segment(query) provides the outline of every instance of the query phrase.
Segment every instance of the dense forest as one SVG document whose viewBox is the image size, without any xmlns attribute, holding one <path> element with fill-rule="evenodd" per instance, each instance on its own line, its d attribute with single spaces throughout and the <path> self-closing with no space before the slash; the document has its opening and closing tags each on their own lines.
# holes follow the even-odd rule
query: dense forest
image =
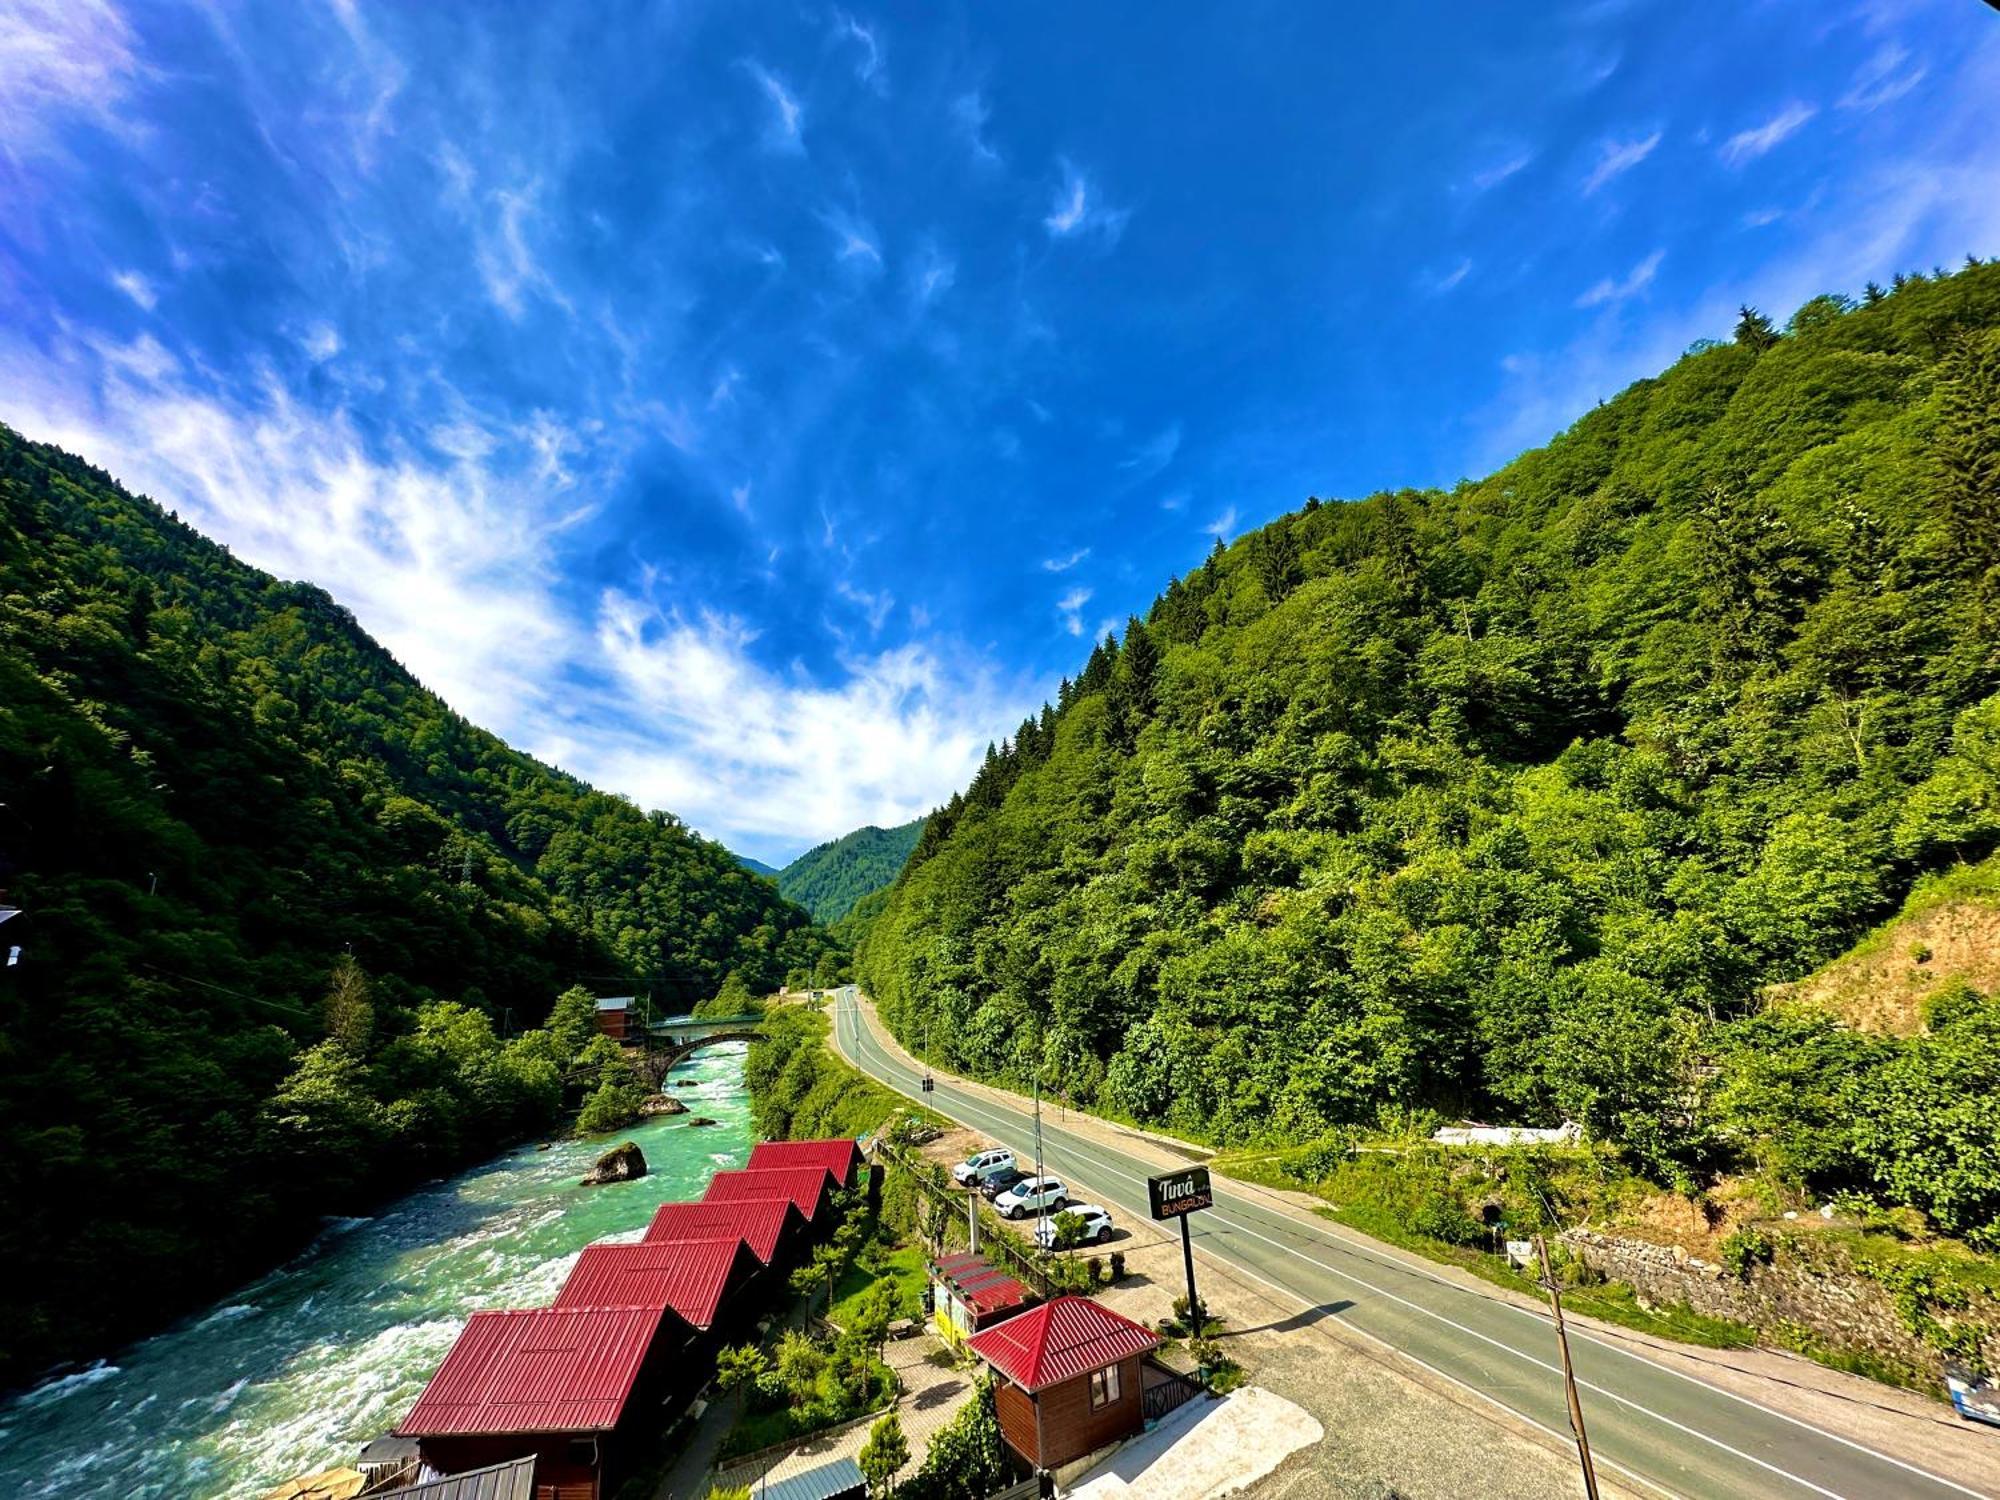
<svg viewBox="0 0 2000 1500">
<path fill-rule="evenodd" d="M 534 1030 L 572 982 L 684 1002 L 715 992 L 730 974 L 760 991 L 830 955 L 827 935 L 718 844 L 520 754 L 460 718 L 414 680 L 321 590 L 264 576 L 79 460 L 0 428 L 0 897 L 23 910 L 0 933 L 22 956 L 0 979 L 0 1389 L 155 1325 L 310 1237 L 322 1223 L 553 1123 L 590 1021 Z"/>
<path fill-rule="evenodd" d="M 860 973 L 905 1041 L 931 1034 L 951 1066 L 1018 1084 L 1032 1077 L 1086 1105 L 1228 1142 L 1309 1141 L 1435 1112 L 1534 1124 L 1574 1118 L 1656 1180 L 1682 1187 L 1743 1166 L 1921 1211 L 1937 1230 L 2000 1250 L 2000 997 L 1942 985 L 1915 1036 L 1872 1035 L 1769 993 L 1837 954 L 1913 889 L 2000 845 L 2000 265 L 1968 266 L 1805 304 L 1782 330 L 1749 308 L 1728 340 L 1708 340 L 1484 480 L 1305 507 L 1223 547 L 1124 628 L 932 818 L 856 953 Z"/>
<path fill-rule="evenodd" d="M 901 870 L 924 827 L 924 819 L 886 830 L 870 825 L 806 851 L 777 874 L 779 889 L 788 899 L 807 909 L 818 922 L 833 924 L 845 917 L 863 897 L 892 883 Z"/>
</svg>

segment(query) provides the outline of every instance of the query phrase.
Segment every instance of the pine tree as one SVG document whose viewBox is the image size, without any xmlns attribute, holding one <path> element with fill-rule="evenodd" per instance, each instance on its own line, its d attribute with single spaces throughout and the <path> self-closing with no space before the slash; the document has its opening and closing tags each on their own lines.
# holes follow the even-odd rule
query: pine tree
<svg viewBox="0 0 2000 1500">
<path fill-rule="evenodd" d="M 1735 343 L 1760 353 L 1774 346 L 1779 340 L 1779 336 L 1768 318 L 1752 306 L 1745 304 L 1740 307 L 1740 319 L 1734 331 Z"/>
<path fill-rule="evenodd" d="M 1949 358 L 1941 393 L 1942 413 L 1934 446 L 1939 474 L 1940 517 L 1946 552 L 1956 570 L 1967 577 L 1981 577 L 2000 560 L 2000 337 L 1990 334 L 1962 339 Z"/>
</svg>

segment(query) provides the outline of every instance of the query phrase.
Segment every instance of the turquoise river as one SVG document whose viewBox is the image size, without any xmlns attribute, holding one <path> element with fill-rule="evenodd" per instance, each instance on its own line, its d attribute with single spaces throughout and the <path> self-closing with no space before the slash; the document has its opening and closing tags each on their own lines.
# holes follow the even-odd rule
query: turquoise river
<svg viewBox="0 0 2000 1500">
<path fill-rule="evenodd" d="M 607 1142 L 559 1142 L 546 1151 L 532 1144 L 391 1203 L 371 1218 L 333 1223 L 297 1258 L 200 1313 L 88 1370 L 60 1378 L 0 1405 L 0 1495 L 48 1500 L 245 1500 L 297 1474 L 351 1462 L 357 1447 L 404 1415 L 472 1310 L 545 1303 L 556 1293 L 581 1247 L 604 1236 L 637 1239 L 660 1202 L 699 1196 L 711 1172 L 744 1163 L 753 1135 L 743 1077 L 744 1044 L 728 1042 L 676 1069 L 668 1093 L 689 1104 L 692 1115 L 649 1123 L 628 1133 L 645 1150 L 650 1175 L 635 1182 L 583 1189 L 577 1180 Z M 693 1128 L 684 1121 L 703 1115 L 719 1122 Z"/>
</svg>

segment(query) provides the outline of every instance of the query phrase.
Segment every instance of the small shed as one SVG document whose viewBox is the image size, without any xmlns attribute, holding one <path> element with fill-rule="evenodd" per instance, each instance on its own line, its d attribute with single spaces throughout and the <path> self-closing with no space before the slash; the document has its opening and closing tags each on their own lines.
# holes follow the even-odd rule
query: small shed
<svg viewBox="0 0 2000 1500">
<path fill-rule="evenodd" d="M 752 1487 L 753 1500 L 863 1500 L 867 1493 L 866 1479 L 855 1460 L 844 1457 L 783 1478 L 760 1482 Z"/>
<path fill-rule="evenodd" d="M 622 1043 L 632 1038 L 636 1029 L 635 1007 L 636 997 L 601 997 L 596 1000 L 596 1024 L 600 1033 Z"/>
<path fill-rule="evenodd" d="M 1156 1334 L 1084 1297 L 1063 1296 L 971 1336 L 967 1346 L 995 1369 L 1000 1378 L 994 1389 L 996 1415 L 1005 1441 L 1028 1463 L 1043 1471 L 1055 1468 L 1143 1430 L 1142 1359 L 1160 1345 Z"/>
<path fill-rule="evenodd" d="M 1034 1295 L 1029 1288 L 976 1253 L 957 1253 L 939 1257 L 930 1264 L 933 1318 L 941 1336 L 951 1343 L 960 1344 L 974 1334 L 1015 1315 L 1033 1303 Z"/>
</svg>

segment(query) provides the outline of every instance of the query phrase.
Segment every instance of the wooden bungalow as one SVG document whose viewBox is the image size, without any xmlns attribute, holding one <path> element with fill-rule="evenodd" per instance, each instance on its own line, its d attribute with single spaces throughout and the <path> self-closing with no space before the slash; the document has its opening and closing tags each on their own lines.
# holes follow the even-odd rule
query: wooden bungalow
<svg viewBox="0 0 2000 1500">
<path fill-rule="evenodd" d="M 636 997 L 601 997 L 596 1000 L 595 1016 L 598 1032 L 622 1043 L 637 1039 Z"/>
<path fill-rule="evenodd" d="M 764 1267 L 789 1265 L 805 1235 L 805 1220 L 788 1197 L 663 1204 L 656 1211 L 644 1236 L 645 1242 L 656 1243 L 734 1235 L 742 1239 Z"/>
<path fill-rule="evenodd" d="M 667 1309 L 700 1335 L 716 1335 L 698 1342 L 713 1342 L 733 1332 L 755 1312 L 745 1292 L 762 1273 L 762 1264 L 738 1233 L 726 1231 L 706 1238 L 590 1245 L 584 1249 L 552 1306 L 556 1307 L 630 1307 Z"/>
<path fill-rule="evenodd" d="M 678 1316 L 661 1307 L 573 1307 L 475 1312 L 396 1434 L 416 1440 L 425 1468 L 443 1476 L 457 1475 L 531 1457 L 535 1460 L 534 1500 L 605 1500 L 644 1457 L 663 1425 L 662 1405 L 676 1404 L 705 1374 L 705 1368 L 677 1356 L 694 1333 Z"/>
<path fill-rule="evenodd" d="M 865 1166 L 857 1141 L 847 1138 L 817 1140 L 761 1142 L 753 1146 L 747 1165 L 750 1170 L 764 1170 L 821 1167 L 828 1171 L 838 1188 L 851 1188 L 861 1179 Z"/>
<path fill-rule="evenodd" d="M 1143 1357 L 1160 1345 L 1156 1334 L 1084 1297 L 1063 1296 L 972 1335 L 967 1346 L 996 1370 L 995 1411 L 1005 1442 L 1036 1469 L 1051 1470 L 1142 1430 Z"/>
<path fill-rule="evenodd" d="M 940 1335 L 953 1345 L 961 1345 L 972 1335 L 1032 1306 L 1036 1296 L 1029 1288 L 976 1253 L 962 1252 L 941 1256 L 929 1264 L 932 1317 Z"/>
<path fill-rule="evenodd" d="M 824 1166 L 767 1169 L 748 1169 L 717 1172 L 711 1179 L 702 1201 L 712 1203 L 780 1199 L 793 1202 L 813 1237 L 821 1236 L 828 1229 L 833 1176 Z"/>
</svg>

